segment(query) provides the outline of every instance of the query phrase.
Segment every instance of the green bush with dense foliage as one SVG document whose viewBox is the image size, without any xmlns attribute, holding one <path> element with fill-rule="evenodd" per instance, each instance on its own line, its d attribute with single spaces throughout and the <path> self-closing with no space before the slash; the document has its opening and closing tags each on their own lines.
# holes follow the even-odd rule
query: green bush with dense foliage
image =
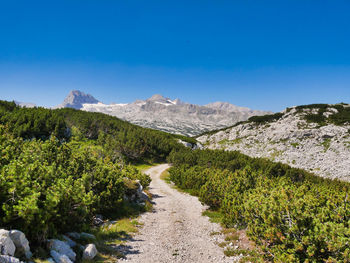
<svg viewBox="0 0 350 263">
<path fill-rule="evenodd" d="M 124 193 L 127 188 L 124 182 L 124 178 L 139 179 L 145 188 L 151 181 L 131 166 L 124 166 L 101 157 L 104 153 L 99 147 L 92 145 L 85 147 L 74 142 L 70 143 L 61 143 L 54 136 L 45 141 L 37 140 L 25 140 L 6 134 L 1 127 L 0 138 L 1 157 L 0 162 L 0 225 L 11 228 L 16 228 L 25 232 L 33 241 L 42 242 L 47 238 L 66 231 L 78 231 L 91 222 L 92 215 L 98 213 L 103 214 L 118 208 L 123 200 Z"/>
<path fill-rule="evenodd" d="M 330 180 L 317 177 L 303 170 L 292 168 L 287 165 L 272 162 L 265 159 L 251 158 L 237 152 L 229 152 L 216 150 L 192 151 L 185 149 L 180 151 L 173 151 L 168 159 L 174 166 L 169 170 L 171 180 L 179 187 L 187 190 L 196 195 L 213 209 L 219 210 L 224 216 L 224 222 L 227 226 L 234 227 L 246 228 L 248 234 L 263 250 L 267 259 L 276 262 L 350 262 L 350 204 L 348 195 L 350 188 L 348 183 Z"/>
</svg>

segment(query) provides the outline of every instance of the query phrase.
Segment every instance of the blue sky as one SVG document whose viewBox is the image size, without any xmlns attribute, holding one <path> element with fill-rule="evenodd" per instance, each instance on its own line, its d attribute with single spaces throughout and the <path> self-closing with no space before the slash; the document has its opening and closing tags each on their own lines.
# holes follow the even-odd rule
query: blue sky
<svg viewBox="0 0 350 263">
<path fill-rule="evenodd" d="M 215 101 L 227 101 L 237 105 L 266 110 L 279 111 L 288 106 L 320 102 L 334 103 L 343 101 L 350 103 L 350 1 L 314 1 L 310 0 L 258 1 L 243 0 L 183 1 L 136 1 L 98 0 L 22 1 L 0 1 L 0 99 L 25 101 L 47 106 L 59 104 L 71 89 L 78 89 L 91 94 L 103 102 L 128 102 L 149 97 L 156 93 L 194 103 L 203 104 Z"/>
</svg>

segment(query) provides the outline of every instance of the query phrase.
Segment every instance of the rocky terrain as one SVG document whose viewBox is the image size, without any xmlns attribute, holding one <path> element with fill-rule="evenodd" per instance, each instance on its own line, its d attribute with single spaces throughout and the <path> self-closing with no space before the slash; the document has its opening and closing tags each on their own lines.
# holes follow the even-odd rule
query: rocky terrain
<svg viewBox="0 0 350 263">
<path fill-rule="evenodd" d="M 245 120 L 254 115 L 263 115 L 269 112 L 252 110 L 248 108 L 235 106 L 229 103 L 217 102 L 202 106 L 183 102 L 178 99 L 172 100 L 159 95 L 155 95 L 146 100 L 138 100 L 134 102 L 125 104 L 105 104 L 97 100 L 90 95 L 84 93 L 79 91 L 72 91 L 59 107 L 70 107 L 87 111 L 96 112 L 100 112 L 114 116 L 140 126 L 150 128 L 156 129 L 168 132 L 190 136 L 198 135 L 206 131 L 223 128 Z"/>
<path fill-rule="evenodd" d="M 96 104 L 100 102 L 92 96 L 93 95 L 83 93 L 83 92 L 76 90 L 72 90 L 74 91 L 71 91 L 61 104 L 53 108 L 63 108 L 67 107 L 71 108 L 80 109 L 84 106 L 82 105 L 86 103 Z"/>
<path fill-rule="evenodd" d="M 56 239 L 47 240 L 47 246 L 50 251 L 51 257 L 46 260 L 47 262 L 54 263 L 71 263 L 75 261 L 77 255 L 73 249 L 79 246 L 79 250 L 80 248 L 83 260 L 92 260 L 96 256 L 98 252 L 94 244 L 89 244 L 85 246 L 79 244 L 71 239 L 71 238 L 79 240 L 83 238 L 88 239 L 95 239 L 94 235 L 87 233 L 77 233 L 73 232 L 62 236 L 63 241 Z M 30 249 L 29 242 L 24 233 L 18 230 L 10 230 L 0 229 L 0 263 L 17 263 L 32 262 L 32 253 Z"/>
<path fill-rule="evenodd" d="M 207 148 L 214 149 L 223 149 L 231 151 L 236 150 L 253 157 L 263 157 L 268 158 L 274 161 L 285 163 L 295 167 L 302 168 L 312 172 L 320 176 L 330 178 L 336 178 L 341 180 L 350 181 L 350 105 L 343 104 L 339 105 L 300 106 L 287 109 L 279 114 L 271 115 L 268 117 L 242 123 L 230 128 L 219 131 L 215 133 L 202 135 L 196 139 Z"/>
</svg>

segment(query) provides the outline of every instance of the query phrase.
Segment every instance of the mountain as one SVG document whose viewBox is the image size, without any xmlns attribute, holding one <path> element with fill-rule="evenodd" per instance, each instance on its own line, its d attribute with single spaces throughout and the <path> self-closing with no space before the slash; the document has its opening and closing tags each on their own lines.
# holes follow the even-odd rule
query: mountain
<svg viewBox="0 0 350 263">
<path fill-rule="evenodd" d="M 268 113 L 261 111 L 256 111 L 246 108 L 240 107 L 227 103 L 216 103 L 203 106 L 183 102 L 178 99 L 173 100 L 157 94 L 145 100 L 136 100 L 135 102 L 124 104 L 106 104 L 99 102 L 91 96 L 77 91 L 73 91 L 68 96 L 60 107 L 72 107 L 86 111 L 95 112 L 102 112 L 119 118 L 140 126 L 188 136 L 194 136 L 210 130 L 223 128 L 234 124 L 237 122 L 246 120 L 250 117 L 256 115 L 263 115 Z M 88 97 L 91 101 L 87 100 Z"/>
<path fill-rule="evenodd" d="M 213 149 L 223 149 L 231 151 L 239 151 L 252 157 L 264 157 L 279 162 L 286 163 L 294 167 L 305 169 L 323 177 L 340 179 L 350 182 L 350 104 L 336 104 L 332 105 L 324 104 L 315 104 L 288 108 L 282 112 L 271 115 L 259 116 L 252 117 L 244 123 L 240 123 L 234 126 L 214 133 L 209 133 L 198 137 L 197 140 L 208 148 Z"/>
<path fill-rule="evenodd" d="M 23 107 L 32 108 L 37 106 L 37 105 L 33 103 L 23 102 L 18 101 L 14 101 L 16 105 Z"/>
<path fill-rule="evenodd" d="M 82 105 L 87 103 L 90 104 L 94 104 L 99 103 L 99 101 L 95 99 L 92 95 L 88 94 L 86 94 L 78 90 L 72 90 L 64 100 L 63 103 L 55 107 L 56 108 L 69 108 L 80 109 L 84 106 Z"/>
</svg>

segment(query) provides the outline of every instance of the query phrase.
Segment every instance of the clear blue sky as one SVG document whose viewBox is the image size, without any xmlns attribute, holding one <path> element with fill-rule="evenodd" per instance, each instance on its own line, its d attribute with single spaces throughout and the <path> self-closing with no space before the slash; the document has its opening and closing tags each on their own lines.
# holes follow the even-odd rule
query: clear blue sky
<svg viewBox="0 0 350 263">
<path fill-rule="evenodd" d="M 66 0 L 24 1 L 11 0 L 0 2 L 0 99 L 25 101 L 47 106 L 59 104 L 71 89 L 77 89 L 90 93 L 103 102 L 129 102 L 138 98 L 143 99 L 156 93 L 194 103 L 203 104 L 215 101 L 227 101 L 234 104 L 258 109 L 278 111 L 293 105 L 320 102 L 350 102 L 350 1 L 280 0 L 276 1 L 224 0 L 172 1 L 162 0 L 158 1 Z"/>
</svg>

